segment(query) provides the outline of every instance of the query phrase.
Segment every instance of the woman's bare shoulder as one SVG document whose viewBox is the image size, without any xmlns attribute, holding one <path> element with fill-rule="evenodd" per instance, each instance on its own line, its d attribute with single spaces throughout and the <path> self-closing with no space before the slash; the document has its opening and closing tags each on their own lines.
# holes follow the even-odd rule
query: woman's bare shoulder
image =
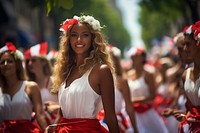
<svg viewBox="0 0 200 133">
<path fill-rule="evenodd" d="M 26 90 L 31 92 L 36 91 L 40 90 L 39 89 L 39 87 L 37 83 L 33 81 L 27 81 L 26 84 Z"/>
</svg>

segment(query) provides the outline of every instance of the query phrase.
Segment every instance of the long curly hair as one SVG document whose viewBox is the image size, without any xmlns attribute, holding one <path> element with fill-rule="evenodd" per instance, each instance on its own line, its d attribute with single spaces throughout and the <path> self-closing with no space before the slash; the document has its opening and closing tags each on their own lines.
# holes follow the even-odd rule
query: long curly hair
<svg viewBox="0 0 200 133">
<path fill-rule="evenodd" d="M 71 67 L 75 64 L 75 60 L 73 51 L 70 45 L 70 33 L 73 26 L 71 26 L 67 31 L 62 33 L 60 37 L 59 50 L 56 60 L 53 72 L 53 83 L 54 83 L 51 91 L 55 93 L 58 92 L 59 89 L 64 82 L 69 72 Z M 107 64 L 113 74 L 115 72 L 112 61 L 108 52 L 106 48 L 107 44 L 108 44 L 105 39 L 103 34 L 99 31 L 91 29 L 93 28 L 87 23 L 82 23 L 87 25 L 92 35 L 92 44 L 89 51 L 91 51 L 90 52 L 89 56 L 84 59 L 84 63 L 79 67 L 79 71 L 83 74 L 84 73 L 88 70 L 92 68 L 94 65 L 98 63 L 103 64 Z"/>
</svg>

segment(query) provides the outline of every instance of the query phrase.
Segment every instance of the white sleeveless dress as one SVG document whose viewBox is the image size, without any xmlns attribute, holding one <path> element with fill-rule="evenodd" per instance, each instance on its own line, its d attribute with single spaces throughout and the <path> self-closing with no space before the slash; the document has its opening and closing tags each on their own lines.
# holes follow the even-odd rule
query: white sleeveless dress
<svg viewBox="0 0 200 133">
<path fill-rule="evenodd" d="M 56 103 L 58 103 L 58 96 L 55 94 L 50 93 L 50 92 L 47 88 L 44 88 L 40 89 L 40 90 L 42 102 L 43 104 L 50 101 Z"/>
<path fill-rule="evenodd" d="M 5 120 L 23 120 L 21 119 L 31 120 L 31 115 L 33 106 L 31 101 L 29 97 L 26 93 L 25 90 L 26 86 L 26 82 L 25 80 L 22 84 L 22 85 L 18 92 L 15 93 L 11 100 L 10 94 L 2 93 L 1 87 L 0 90 L 0 123 Z"/>
<path fill-rule="evenodd" d="M 169 132 L 170 133 L 178 133 L 178 132 L 179 120 L 178 122 L 174 116 L 170 116 L 166 117 L 163 116 L 164 121 L 165 119 L 165 124 Z M 166 92 L 169 86 L 169 83 L 165 83 L 161 84 L 158 88 L 157 93 L 161 95 L 162 97 L 167 98 L 173 98 L 172 94 Z M 162 111 L 163 110 L 168 107 L 164 106 L 162 106 L 162 105 L 158 107 L 157 110 L 160 114 Z"/>
<path fill-rule="evenodd" d="M 168 131 L 161 118 L 155 110 L 156 109 L 152 108 L 143 113 L 139 113 L 135 112 L 136 120 L 139 133 L 168 133 Z M 131 99 L 133 99 L 137 97 L 145 96 L 149 96 L 149 89 L 145 81 L 143 76 L 141 76 L 141 77 L 135 80 L 128 80 L 128 84 L 130 89 L 131 95 Z"/>
<path fill-rule="evenodd" d="M 184 90 L 186 95 L 194 107 L 195 106 L 200 106 L 200 88 L 199 90 L 200 86 L 200 78 L 198 78 L 195 82 L 190 79 L 190 76 L 191 68 L 188 68 L 186 71 L 186 76 L 184 84 Z M 184 133 L 188 133 L 189 131 L 189 126 L 188 124 L 184 124 L 182 128 Z"/>
<path fill-rule="evenodd" d="M 191 67 L 190 69 L 189 67 L 186 71 L 186 77 L 184 85 L 184 89 L 187 96 L 190 100 L 194 107 L 195 106 L 200 106 L 200 78 L 195 81 L 197 82 L 192 81 L 190 78 Z"/>
<path fill-rule="evenodd" d="M 65 87 L 65 81 L 64 83 L 59 90 L 58 95 L 59 104 L 60 104 L 64 119 L 65 118 L 89 118 L 93 119 L 97 117 L 96 116 L 102 108 L 102 101 L 101 96 L 94 91 L 90 86 L 88 78 L 91 71 L 92 70 L 89 70 L 81 77 L 75 80 L 66 88 Z"/>
</svg>

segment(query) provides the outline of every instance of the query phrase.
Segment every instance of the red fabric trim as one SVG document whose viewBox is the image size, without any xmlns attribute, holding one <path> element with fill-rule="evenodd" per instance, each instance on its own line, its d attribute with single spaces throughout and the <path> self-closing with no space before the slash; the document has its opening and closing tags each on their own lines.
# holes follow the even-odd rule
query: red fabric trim
<svg viewBox="0 0 200 133">
<path fill-rule="evenodd" d="M 156 97 L 154 98 L 153 105 L 155 108 L 156 110 L 159 106 L 168 107 L 169 107 L 169 106 L 173 101 L 173 99 L 168 97 L 164 97 L 161 95 L 160 94 L 156 94 Z"/>
<path fill-rule="evenodd" d="M 46 42 L 42 42 L 41 44 L 40 42 L 40 47 L 39 51 L 40 55 L 46 55 L 47 53 L 48 43 Z"/>
<path fill-rule="evenodd" d="M 96 119 L 79 118 L 71 119 L 61 118 L 61 120 L 59 121 L 57 126 L 55 130 L 54 129 L 55 133 L 109 133 L 104 127 L 100 125 L 99 121 Z"/>
<path fill-rule="evenodd" d="M 143 113 L 150 109 L 151 107 L 152 109 L 152 105 L 150 104 L 141 103 L 139 104 L 140 103 L 135 103 L 134 105 L 133 103 L 134 110 L 138 113 Z"/>
<path fill-rule="evenodd" d="M 116 114 L 118 117 L 119 115 L 122 121 L 122 126 L 123 126 L 122 128 L 119 124 L 120 132 L 121 133 L 125 133 L 125 132 L 128 127 L 128 121 L 126 121 L 126 120 L 122 113 L 121 112 Z"/>
<path fill-rule="evenodd" d="M 26 59 L 30 59 L 31 57 L 30 49 L 29 49 L 25 51 L 24 54 L 24 55 Z"/>
<path fill-rule="evenodd" d="M 27 120 L 7 120 L 5 121 L 4 121 L 1 123 L 3 131 L 3 132 L 8 133 L 43 133 L 43 131 L 33 124 L 31 121 Z"/>
<path fill-rule="evenodd" d="M 182 133 L 183 133 L 183 126 L 186 124 L 190 125 L 189 126 L 189 130 L 188 132 L 196 133 L 200 133 L 200 106 L 193 106 L 190 110 L 191 114 L 189 116 L 185 117 L 185 120 L 180 123 L 179 128 L 179 132 Z M 188 119 L 192 119 L 192 118 L 196 120 L 197 121 L 191 121 Z"/>
<path fill-rule="evenodd" d="M 7 45 L 8 50 L 15 52 L 16 52 L 16 48 L 14 44 L 11 42 L 6 42 L 6 47 Z"/>
<path fill-rule="evenodd" d="M 105 115 L 105 113 L 103 109 L 97 114 L 96 119 L 100 120 L 99 121 L 104 119 Z"/>
</svg>

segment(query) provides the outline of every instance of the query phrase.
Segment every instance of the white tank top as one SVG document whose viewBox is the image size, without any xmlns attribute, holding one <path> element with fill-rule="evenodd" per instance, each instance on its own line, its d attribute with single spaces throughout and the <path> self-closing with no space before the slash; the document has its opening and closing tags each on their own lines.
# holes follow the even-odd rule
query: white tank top
<svg viewBox="0 0 200 133">
<path fill-rule="evenodd" d="M 96 93 L 90 86 L 88 78 L 91 70 L 89 70 L 81 77 L 75 80 L 71 83 L 69 87 L 65 88 L 65 81 L 64 83 L 59 90 L 58 94 L 59 104 L 60 104 L 64 119 L 65 118 L 95 118 L 96 116 L 102 108 L 102 101 L 101 96 Z"/>
<path fill-rule="evenodd" d="M 184 85 L 184 89 L 187 96 L 190 100 L 193 105 L 196 106 L 200 106 L 200 88 L 199 90 L 200 86 L 200 78 L 198 79 L 197 79 L 195 83 L 190 79 L 190 72 L 191 68 L 188 68 L 186 71 L 186 77 Z"/>
<path fill-rule="evenodd" d="M 40 89 L 40 91 L 43 105 L 45 102 L 51 101 L 57 103 L 58 101 L 58 96 L 56 94 L 52 94 L 47 88 L 44 88 Z"/>
<path fill-rule="evenodd" d="M 150 94 L 149 95 L 149 90 L 147 85 L 144 79 L 144 76 L 141 76 L 141 77 L 135 80 L 131 80 L 131 79 L 128 80 L 128 84 L 130 89 L 131 97 L 131 99 L 137 97 L 145 96 L 149 96 Z"/>
<path fill-rule="evenodd" d="M 31 120 L 31 115 L 33 106 L 31 101 L 29 97 L 26 93 L 25 90 L 26 86 L 26 82 L 25 80 L 22 84 L 22 85 L 18 92 L 15 93 L 11 100 L 10 94 L 2 93 L 1 87 L 0 90 L 0 122 L 4 121 L 5 120 L 23 120 L 21 119 Z"/>
</svg>

